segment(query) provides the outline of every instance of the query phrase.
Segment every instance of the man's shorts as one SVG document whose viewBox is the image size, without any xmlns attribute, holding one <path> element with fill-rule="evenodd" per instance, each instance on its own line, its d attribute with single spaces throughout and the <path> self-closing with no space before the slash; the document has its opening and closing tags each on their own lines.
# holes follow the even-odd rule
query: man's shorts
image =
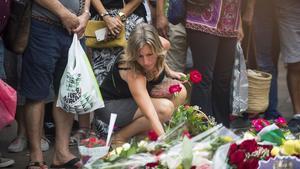
<svg viewBox="0 0 300 169">
<path fill-rule="evenodd" d="M 277 0 L 277 9 L 279 29 L 280 35 L 281 53 L 284 57 L 285 64 L 286 63 L 295 63 L 300 62 L 300 1 L 298 0 Z"/>
<path fill-rule="evenodd" d="M 28 99 L 33 100 L 42 100 L 46 99 L 49 94 L 49 89 L 53 81 L 53 83 L 55 94 L 57 94 L 59 89 L 60 81 L 61 78 L 68 60 L 68 50 L 72 42 L 73 37 L 62 27 L 54 25 L 49 24 L 38 20 L 32 19 L 30 35 L 28 45 L 23 57 L 21 83 L 21 88 L 22 96 Z"/>
</svg>

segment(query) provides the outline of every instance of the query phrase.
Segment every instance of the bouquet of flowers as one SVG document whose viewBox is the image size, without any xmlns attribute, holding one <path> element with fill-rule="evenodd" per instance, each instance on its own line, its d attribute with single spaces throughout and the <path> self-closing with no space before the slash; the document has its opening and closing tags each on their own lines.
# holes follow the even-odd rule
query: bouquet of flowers
<svg viewBox="0 0 300 169">
<path fill-rule="evenodd" d="M 192 136 L 194 136 L 202 132 L 207 130 L 212 127 L 216 125 L 216 123 L 213 117 L 206 116 L 206 114 L 201 111 L 200 110 L 198 106 L 194 106 L 182 105 L 177 108 L 177 109 L 173 114 L 168 126 L 166 127 L 166 131 L 168 131 L 177 126 L 181 123 L 185 123 L 187 129 L 191 135 Z"/>
<path fill-rule="evenodd" d="M 230 147 L 228 153 L 228 163 L 232 169 L 246 169 L 250 168 L 253 169 L 257 169 L 258 167 L 258 162 L 261 160 L 267 160 L 272 157 L 271 152 L 271 151 L 273 147 L 272 145 L 260 145 L 253 139 L 251 140 L 246 140 L 239 144 L 234 143 L 230 145 Z"/>
</svg>

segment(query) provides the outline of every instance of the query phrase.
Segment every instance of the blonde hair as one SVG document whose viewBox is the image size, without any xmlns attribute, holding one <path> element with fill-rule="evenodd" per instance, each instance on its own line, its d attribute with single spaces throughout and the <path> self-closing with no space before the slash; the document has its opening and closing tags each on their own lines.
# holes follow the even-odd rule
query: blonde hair
<svg viewBox="0 0 300 169">
<path fill-rule="evenodd" d="M 151 25 L 144 23 L 142 23 L 137 25 L 133 31 L 132 31 L 128 40 L 126 50 L 125 48 L 125 53 L 122 57 L 120 61 L 126 63 L 130 68 L 132 70 L 136 72 L 145 73 L 143 69 L 137 61 L 137 57 L 138 58 L 140 54 L 140 50 L 144 45 L 148 44 L 151 48 L 153 53 L 158 56 L 157 61 L 156 67 L 160 73 L 163 68 L 164 68 L 166 51 L 164 49 L 160 40 L 157 30 Z"/>
</svg>

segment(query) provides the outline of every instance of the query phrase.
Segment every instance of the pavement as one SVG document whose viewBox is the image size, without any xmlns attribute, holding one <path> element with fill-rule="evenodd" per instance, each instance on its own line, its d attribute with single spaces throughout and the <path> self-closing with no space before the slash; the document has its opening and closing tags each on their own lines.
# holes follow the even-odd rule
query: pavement
<svg viewBox="0 0 300 169">
<path fill-rule="evenodd" d="M 29 159 L 29 155 L 28 150 L 24 150 L 23 152 L 17 153 L 9 153 L 7 152 L 7 148 L 10 142 L 16 135 L 16 125 L 14 122 L 13 124 L 3 129 L 0 133 L 0 151 L 5 157 L 14 159 L 17 162 L 12 166 L 7 168 L 12 169 L 23 169 L 25 168 L 27 164 Z M 282 115 L 288 119 L 292 117 L 292 107 L 291 102 L 288 91 L 286 81 L 286 70 L 284 67 L 284 65 L 280 59 L 279 66 L 278 87 L 279 100 L 278 109 L 278 110 L 284 114 Z M 50 166 L 53 152 L 53 142 L 50 147 L 50 150 L 44 153 L 45 160 Z M 76 147 L 73 147 L 72 150 L 75 153 L 77 153 Z"/>
</svg>

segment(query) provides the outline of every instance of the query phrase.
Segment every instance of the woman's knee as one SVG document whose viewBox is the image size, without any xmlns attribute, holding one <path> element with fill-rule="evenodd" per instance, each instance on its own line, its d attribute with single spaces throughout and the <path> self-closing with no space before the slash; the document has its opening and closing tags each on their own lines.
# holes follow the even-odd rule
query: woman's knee
<svg viewBox="0 0 300 169">
<path fill-rule="evenodd" d="M 162 99 L 160 104 L 158 112 L 160 116 L 162 121 L 166 121 L 170 120 L 174 111 L 175 107 L 172 101 L 171 101 L 167 99 Z"/>
<path fill-rule="evenodd" d="M 180 84 L 181 88 L 182 88 L 178 95 L 179 98 L 181 102 L 180 104 L 183 104 L 187 97 L 187 92 L 186 87 L 182 84 Z"/>
</svg>

